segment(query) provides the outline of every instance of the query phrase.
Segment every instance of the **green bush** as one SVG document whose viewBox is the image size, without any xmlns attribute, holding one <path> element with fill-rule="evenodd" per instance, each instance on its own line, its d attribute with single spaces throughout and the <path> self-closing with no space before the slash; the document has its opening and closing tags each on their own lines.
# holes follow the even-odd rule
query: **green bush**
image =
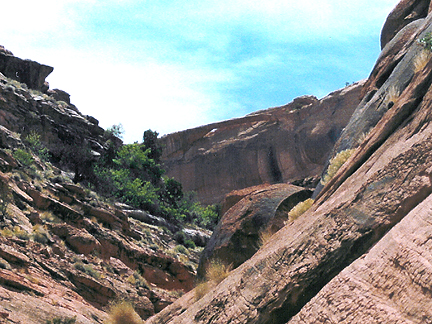
<svg viewBox="0 0 432 324">
<path fill-rule="evenodd" d="M 189 239 L 187 240 L 182 244 L 187 248 L 190 249 L 195 249 L 196 247 L 196 246 L 195 242 Z"/>
<path fill-rule="evenodd" d="M 424 37 L 419 40 L 419 43 L 428 50 L 431 51 L 432 51 L 432 33 L 430 32 L 424 36 Z"/>
<path fill-rule="evenodd" d="M 47 148 L 43 145 L 40 139 L 40 135 L 34 131 L 32 131 L 25 137 L 25 141 L 33 153 L 37 155 L 41 159 L 44 161 L 48 161 L 49 159 L 49 152 Z"/>
<path fill-rule="evenodd" d="M 181 245 L 177 245 L 174 249 L 175 252 L 178 253 L 179 253 L 187 255 L 189 254 L 189 252 L 185 246 Z"/>
<path fill-rule="evenodd" d="M 16 149 L 13 153 L 13 157 L 25 166 L 30 166 L 34 161 L 34 159 L 31 154 L 26 151 L 22 149 Z"/>
</svg>

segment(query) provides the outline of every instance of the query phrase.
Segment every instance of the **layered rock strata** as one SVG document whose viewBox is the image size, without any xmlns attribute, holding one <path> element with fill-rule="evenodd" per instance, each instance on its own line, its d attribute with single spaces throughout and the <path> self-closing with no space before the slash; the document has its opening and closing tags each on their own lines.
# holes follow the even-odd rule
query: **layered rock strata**
<svg viewBox="0 0 432 324">
<path fill-rule="evenodd" d="M 163 160 L 167 175 L 180 181 L 186 191 L 196 191 L 200 201 L 209 204 L 221 202 L 226 194 L 232 191 L 266 183 L 273 184 L 293 181 L 319 175 L 335 143 L 359 102 L 363 82 L 359 82 L 344 89 L 336 91 L 319 100 L 312 96 L 300 97 L 285 106 L 263 110 L 244 117 L 203 126 L 167 135 L 160 140 L 164 147 Z"/>
</svg>

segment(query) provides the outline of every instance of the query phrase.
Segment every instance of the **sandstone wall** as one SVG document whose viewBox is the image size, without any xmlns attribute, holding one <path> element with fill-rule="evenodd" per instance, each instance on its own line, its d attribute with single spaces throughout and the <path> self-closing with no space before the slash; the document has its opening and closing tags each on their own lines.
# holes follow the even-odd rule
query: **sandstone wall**
<svg viewBox="0 0 432 324">
<path fill-rule="evenodd" d="M 344 89 L 336 91 L 319 100 L 311 96 L 300 97 L 285 106 L 267 109 L 239 118 L 212 124 L 167 135 L 161 139 L 164 149 L 163 161 L 168 176 L 173 177 L 182 183 L 185 191 L 196 191 L 201 202 L 210 204 L 221 202 L 224 196 L 231 191 L 266 183 L 272 184 L 291 181 L 319 175 L 339 135 L 348 122 L 355 108 L 359 104 L 363 82 L 359 82 Z"/>
</svg>

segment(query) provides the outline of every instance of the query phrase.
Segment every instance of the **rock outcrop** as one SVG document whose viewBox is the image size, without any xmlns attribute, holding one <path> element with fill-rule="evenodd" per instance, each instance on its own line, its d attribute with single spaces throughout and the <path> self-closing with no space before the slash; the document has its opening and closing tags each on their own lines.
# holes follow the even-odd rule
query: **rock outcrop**
<svg viewBox="0 0 432 324">
<path fill-rule="evenodd" d="M 0 48 L 0 55 L 7 55 L 8 64 L 4 74 L 12 73 L 10 78 L 0 72 L 0 322 L 27 323 L 65 322 L 74 318 L 77 323 L 103 323 L 107 317 L 107 307 L 113 302 L 124 299 L 129 300 L 141 318 L 145 319 L 160 311 L 194 286 L 200 248 L 181 249 L 182 253 L 177 252 L 178 245 L 168 227 L 174 231 L 179 230 L 178 225 L 153 222 L 154 217 L 124 204 L 109 203 L 91 190 L 73 182 L 74 174 L 58 168 L 47 162 L 30 143 L 27 135 L 33 136 L 55 157 L 56 149 L 69 145 L 79 150 L 83 145 L 92 149 L 92 157 L 104 152 L 107 135 L 94 118 L 82 115 L 70 102 L 69 95 L 64 91 L 42 89 L 31 82 L 38 80 L 39 85 L 44 83 L 45 73 L 41 64 L 16 59 L 5 48 Z M 25 84 L 22 75 L 18 82 L 11 71 L 26 71 L 34 80 Z M 200 228 L 186 229 L 193 235 L 198 236 Z M 120 145 L 121 141 L 112 136 L 108 138 Z M 144 214 L 149 217 L 143 219 L 135 216 Z M 205 241 L 204 235 L 198 239 Z"/>
<path fill-rule="evenodd" d="M 198 300 L 192 292 L 147 321 L 147 323 L 336 323 L 430 323 L 432 318 L 430 295 L 430 278 L 432 274 L 432 250 L 430 242 L 430 213 L 432 206 L 432 61 L 429 55 L 422 55 L 423 47 L 417 42 L 432 30 L 432 13 L 423 19 L 417 14 L 415 5 L 402 15 L 420 18 L 394 29 L 400 31 L 386 45 L 366 85 L 364 97 L 335 147 L 334 153 L 347 148 L 353 149 L 351 156 L 321 190 L 311 208 L 303 215 L 274 234 L 269 241 L 248 260 L 231 272 L 226 279 Z M 399 11 L 414 3 L 429 8 L 429 1 L 403 1 L 397 7 Z"/>
<path fill-rule="evenodd" d="M 8 148 L 10 144 L 16 145 L 17 143 L 12 143 L 9 132 L 19 133 L 23 140 L 28 134 L 37 133 L 52 155 L 59 156 L 65 145 L 72 145 L 78 147 L 89 146 L 95 154 L 99 154 L 106 150 L 105 144 L 107 135 L 96 119 L 90 116 L 84 116 L 70 101 L 69 94 L 59 89 L 49 90 L 44 78 L 54 69 L 33 61 L 23 60 L 0 50 L 0 126 L 0 147 Z M 114 136 L 110 136 L 110 140 L 118 145 L 122 144 L 121 140 Z"/>
<path fill-rule="evenodd" d="M 212 124 L 168 135 L 160 139 L 165 149 L 162 158 L 167 175 L 180 181 L 186 191 L 196 191 L 200 201 L 209 204 L 220 203 L 228 192 L 266 183 L 273 184 L 293 181 L 319 175 L 335 143 L 359 102 L 363 82 L 359 82 L 344 89 L 336 91 L 320 100 L 312 96 L 300 97 L 285 106 L 263 110 L 240 118 Z"/>
<path fill-rule="evenodd" d="M 243 194 L 244 196 L 225 212 L 219 223 L 201 255 L 198 271 L 198 276 L 204 277 L 205 271 L 208 264 L 211 260 L 217 260 L 233 267 L 236 268 L 251 257 L 260 247 L 263 243 L 263 235 L 270 235 L 276 232 L 283 227 L 288 219 L 287 212 L 290 210 L 298 203 L 305 200 L 311 196 L 312 192 L 306 189 L 288 184 L 277 184 L 273 185 L 265 185 L 249 188 L 247 195 L 242 189 L 239 193 L 234 192 L 229 195 L 232 197 L 238 197 Z M 228 199 L 228 204 L 232 204 L 232 199 Z"/>
<path fill-rule="evenodd" d="M 17 81 L 25 84 L 31 89 L 42 91 L 47 91 L 49 87 L 45 82 L 46 77 L 53 71 L 53 68 L 49 66 L 41 64 L 37 62 L 29 60 L 23 60 L 17 57 L 13 56 L 12 52 L 6 50 L 3 46 L 0 50 L 0 72 L 7 77 Z"/>
</svg>

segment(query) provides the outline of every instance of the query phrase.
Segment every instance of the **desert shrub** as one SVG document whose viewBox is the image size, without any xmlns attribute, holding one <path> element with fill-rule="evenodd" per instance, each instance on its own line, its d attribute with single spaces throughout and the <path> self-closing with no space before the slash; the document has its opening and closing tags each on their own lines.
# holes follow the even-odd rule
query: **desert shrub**
<svg viewBox="0 0 432 324">
<path fill-rule="evenodd" d="M 79 261 L 78 261 L 73 264 L 74 268 L 80 271 L 85 273 L 90 276 L 96 279 L 100 279 L 101 277 L 101 276 L 100 272 L 99 272 L 92 267 L 92 265 L 88 264 L 84 264 L 83 262 Z"/>
<path fill-rule="evenodd" d="M 33 241 L 43 244 L 47 244 L 50 240 L 51 239 L 49 234 L 43 226 L 39 224 L 33 226 L 33 230 L 32 237 Z"/>
<path fill-rule="evenodd" d="M 150 289 L 150 287 L 148 283 L 145 278 L 143 278 L 141 274 L 137 271 L 135 271 L 132 275 L 127 278 L 127 282 L 131 283 L 133 285 L 137 288 L 142 287 L 148 289 Z"/>
<path fill-rule="evenodd" d="M 29 146 L 30 150 L 42 159 L 42 160 L 47 161 L 49 160 L 49 152 L 47 148 L 43 145 L 40 139 L 40 135 L 34 131 L 32 131 L 25 137 L 25 141 L 28 146 Z"/>
<path fill-rule="evenodd" d="M 40 218 L 44 221 L 48 223 L 53 223 L 57 224 L 62 222 L 62 220 L 51 212 L 49 211 L 45 211 L 40 214 Z"/>
<path fill-rule="evenodd" d="M 219 221 L 221 214 L 221 208 L 218 204 L 206 206 L 201 205 L 197 200 L 196 196 L 197 196 L 196 192 L 186 192 L 179 204 L 179 205 L 186 217 L 186 221 L 207 229 L 214 230 Z"/>
<path fill-rule="evenodd" d="M 76 323 L 76 316 L 72 317 L 68 317 L 70 318 L 62 317 L 56 317 L 51 320 L 47 320 L 46 323 L 47 324 L 72 324 Z"/>
<path fill-rule="evenodd" d="M 183 244 L 186 248 L 191 249 L 195 249 L 196 247 L 196 246 L 195 242 L 190 239 L 187 239 Z"/>
<path fill-rule="evenodd" d="M 177 253 L 181 253 L 187 255 L 189 254 L 189 252 L 185 246 L 181 245 L 177 245 L 174 249 L 175 252 Z"/>
<path fill-rule="evenodd" d="M 13 231 L 14 236 L 20 239 L 25 240 L 29 240 L 30 238 L 30 236 L 28 232 L 22 229 L 18 226 L 14 226 Z"/>
<path fill-rule="evenodd" d="M 34 159 L 31 154 L 26 151 L 22 149 L 16 149 L 13 153 L 13 157 L 25 166 L 30 166 L 34 161 Z"/>
<path fill-rule="evenodd" d="M 206 269 L 206 272 L 205 277 L 208 281 L 212 281 L 218 284 L 226 278 L 229 274 L 232 269 L 232 265 L 230 264 L 228 265 L 222 261 L 217 259 L 213 260 L 211 260 Z"/>
<path fill-rule="evenodd" d="M 327 170 L 327 174 L 323 177 L 322 184 L 324 185 L 328 183 L 334 176 L 340 168 L 348 159 L 354 151 L 354 149 L 348 149 L 340 152 L 332 159 L 330 160 L 330 164 Z"/>
<path fill-rule="evenodd" d="M 297 204 L 298 205 L 294 206 L 288 214 L 288 220 L 291 221 L 295 220 L 296 219 L 308 210 L 312 205 L 314 201 L 314 200 L 310 198 L 306 200 Z"/>
<path fill-rule="evenodd" d="M 143 322 L 139 315 L 135 311 L 133 306 L 130 302 L 122 301 L 111 306 L 108 313 L 109 317 L 105 324 L 126 324 L 124 323 L 133 324 L 142 324 Z"/>
<path fill-rule="evenodd" d="M 0 230 L 0 236 L 5 237 L 13 237 L 14 235 L 13 230 L 9 229 L 11 228 L 6 227 Z"/>
<path fill-rule="evenodd" d="M 429 32 L 422 38 L 418 41 L 424 48 L 430 51 L 432 51 L 432 33 L 430 32 Z"/>
<path fill-rule="evenodd" d="M 210 290 L 210 286 L 208 282 L 206 281 L 202 281 L 197 284 L 194 290 L 194 297 L 195 301 L 199 300 L 200 299 L 205 295 L 206 295 L 209 290 Z"/>
</svg>

